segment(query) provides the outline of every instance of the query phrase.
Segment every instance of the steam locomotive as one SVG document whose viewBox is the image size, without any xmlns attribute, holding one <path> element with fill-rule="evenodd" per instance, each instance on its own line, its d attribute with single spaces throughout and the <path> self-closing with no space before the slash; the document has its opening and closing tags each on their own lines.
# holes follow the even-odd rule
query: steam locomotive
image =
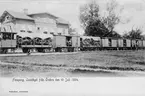
<svg viewBox="0 0 145 96">
<path fill-rule="evenodd" d="M 33 36 L 33 37 L 29 35 L 33 35 L 31 33 L 26 36 L 23 37 L 16 33 L 12 32 L 0 32 L 0 53 L 7 53 L 9 51 L 13 52 L 18 49 L 21 49 L 23 53 L 27 53 L 31 50 L 33 52 L 73 52 L 79 50 L 80 46 L 79 36 L 62 35 L 53 35 L 52 37 L 46 36 L 46 34 L 44 34 L 45 36 L 45 38 L 41 38 L 39 33 L 37 36 Z"/>
<path fill-rule="evenodd" d="M 100 38 L 102 37 L 83 36 L 64 35 L 54 35 L 51 37 L 42 38 L 38 36 L 33 36 L 33 37 L 28 35 L 24 37 L 19 36 L 19 34 L 12 32 L 0 32 L 0 53 L 6 53 L 10 51 L 13 52 L 18 49 L 21 49 L 23 53 L 27 53 L 31 50 L 33 52 L 67 52 L 84 51 L 103 50 L 132 50 L 145 49 L 145 40 L 143 39 L 134 39 L 116 38 L 106 37 Z M 46 34 L 45 35 L 46 37 Z"/>
</svg>

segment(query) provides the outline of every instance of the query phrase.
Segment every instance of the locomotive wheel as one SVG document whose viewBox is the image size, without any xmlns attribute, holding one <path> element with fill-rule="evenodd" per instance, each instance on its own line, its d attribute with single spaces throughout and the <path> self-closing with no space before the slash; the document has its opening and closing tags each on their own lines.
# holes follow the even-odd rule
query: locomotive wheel
<svg viewBox="0 0 145 96">
<path fill-rule="evenodd" d="M 45 52 L 43 48 L 37 48 L 37 52 Z"/>
<path fill-rule="evenodd" d="M 55 48 L 55 52 L 61 52 L 62 50 L 62 48 Z"/>
<path fill-rule="evenodd" d="M 63 52 L 68 52 L 68 49 L 67 48 L 63 48 Z"/>
<path fill-rule="evenodd" d="M 28 48 L 24 48 L 22 49 L 23 53 L 28 53 L 29 48 L 28 50 Z"/>
<path fill-rule="evenodd" d="M 68 48 L 68 52 L 74 52 L 74 48 Z"/>
<path fill-rule="evenodd" d="M 43 52 L 48 53 L 52 50 L 49 48 L 45 48 L 47 49 L 43 49 Z"/>
<path fill-rule="evenodd" d="M 8 51 L 7 49 L 2 49 L 1 48 L 0 53 L 6 54 Z"/>
</svg>

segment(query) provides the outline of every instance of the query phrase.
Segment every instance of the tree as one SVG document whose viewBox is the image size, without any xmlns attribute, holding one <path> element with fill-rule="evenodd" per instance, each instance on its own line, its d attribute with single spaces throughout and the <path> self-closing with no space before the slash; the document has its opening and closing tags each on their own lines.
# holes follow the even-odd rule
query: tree
<svg viewBox="0 0 145 96">
<path fill-rule="evenodd" d="M 132 30 L 127 33 L 126 32 L 123 36 L 124 38 L 137 39 L 142 39 L 143 38 L 142 34 L 142 30 L 139 28 L 133 29 L 132 27 Z"/>
<path fill-rule="evenodd" d="M 92 36 L 101 36 L 106 32 L 108 31 L 104 24 L 103 23 L 99 14 L 99 6 L 95 0 L 90 2 L 89 3 L 84 5 L 80 7 L 80 21 L 82 26 L 85 31 L 85 35 Z"/>
<path fill-rule="evenodd" d="M 122 37 L 125 38 L 130 39 L 129 33 L 125 32 Z"/>
<path fill-rule="evenodd" d="M 106 27 L 108 28 L 109 32 L 113 32 L 113 31 L 115 27 L 115 24 L 116 26 L 119 22 L 120 24 L 121 18 L 120 13 L 122 12 L 123 8 L 119 8 L 119 5 L 116 0 L 108 0 L 111 1 L 107 3 L 106 6 L 106 12 L 107 12 L 106 16 L 102 17 L 102 19 Z M 118 10 L 118 14 L 117 12 Z"/>
<path fill-rule="evenodd" d="M 85 35 L 92 36 L 100 36 L 101 37 L 108 32 L 108 30 L 100 20 L 95 20 L 97 21 L 89 22 L 89 24 L 86 28 L 85 31 Z"/>
</svg>

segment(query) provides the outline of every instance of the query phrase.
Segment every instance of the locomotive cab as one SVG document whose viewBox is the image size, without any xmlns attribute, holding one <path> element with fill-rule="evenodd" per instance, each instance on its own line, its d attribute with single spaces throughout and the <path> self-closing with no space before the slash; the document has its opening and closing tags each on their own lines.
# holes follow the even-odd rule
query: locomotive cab
<svg viewBox="0 0 145 96">
<path fill-rule="evenodd" d="M 7 53 L 8 49 L 15 49 L 16 47 L 16 33 L 12 32 L 0 32 L 0 53 Z"/>
</svg>

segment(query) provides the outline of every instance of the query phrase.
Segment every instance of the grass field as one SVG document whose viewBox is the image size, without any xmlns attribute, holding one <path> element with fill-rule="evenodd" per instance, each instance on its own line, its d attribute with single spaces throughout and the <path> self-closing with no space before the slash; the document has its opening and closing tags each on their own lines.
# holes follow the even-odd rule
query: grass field
<svg viewBox="0 0 145 96">
<path fill-rule="evenodd" d="M 83 71 L 79 69 L 81 68 L 98 69 L 112 70 L 129 71 L 145 71 L 145 52 L 144 50 L 141 50 L 137 51 L 104 51 L 86 52 L 81 52 L 73 54 L 57 54 L 39 55 L 32 55 L 26 56 L 28 55 L 22 56 L 2 56 L 0 57 L 0 61 L 5 63 L 6 64 L 1 64 L 0 67 L 1 70 L 12 70 L 30 72 L 47 72 L 54 68 L 58 70 L 62 70 L 64 68 L 74 68 L 75 71 Z M 12 65 L 10 64 L 11 62 L 12 64 Z M 64 69 L 63 71 L 65 71 Z"/>
</svg>

